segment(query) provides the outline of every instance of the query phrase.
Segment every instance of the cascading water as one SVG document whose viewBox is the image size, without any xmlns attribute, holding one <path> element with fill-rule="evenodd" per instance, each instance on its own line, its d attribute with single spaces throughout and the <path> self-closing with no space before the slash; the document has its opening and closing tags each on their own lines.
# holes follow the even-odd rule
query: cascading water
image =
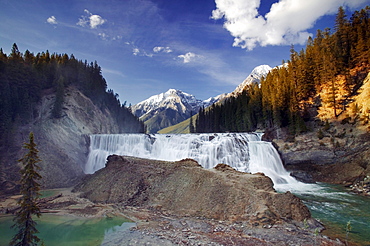
<svg viewBox="0 0 370 246">
<path fill-rule="evenodd" d="M 370 229 L 369 220 L 369 207 L 367 201 L 358 201 L 358 197 L 344 192 L 339 192 L 323 184 L 306 184 L 296 181 L 284 168 L 282 162 L 275 148 L 268 142 L 261 141 L 262 134 L 256 133 L 220 133 L 216 134 L 199 134 L 165 135 L 156 134 L 152 135 L 138 134 L 96 135 L 91 135 L 90 151 L 85 169 L 85 173 L 92 173 L 104 167 L 108 155 L 115 154 L 170 161 L 175 161 L 187 158 L 194 159 L 205 168 L 211 168 L 220 163 L 227 164 L 240 171 L 254 173 L 261 172 L 270 177 L 274 183 L 274 188 L 279 191 L 290 191 L 299 196 L 306 204 L 317 218 L 325 221 L 337 223 L 338 227 L 343 228 L 349 220 L 356 229 L 362 238 L 358 239 L 366 245 L 370 242 L 370 238 L 367 233 Z"/>
<path fill-rule="evenodd" d="M 262 134 L 256 133 L 219 133 L 215 134 L 171 134 L 167 135 L 157 134 L 150 135 L 144 134 L 127 134 L 93 135 L 90 136 L 91 143 L 89 157 L 85 169 L 85 173 L 92 173 L 104 167 L 107 156 L 113 154 L 124 155 L 161 160 L 171 161 L 175 161 L 187 158 L 194 159 L 205 168 L 212 168 L 220 163 L 228 164 L 239 171 L 255 173 L 261 172 L 270 177 L 276 186 L 284 185 L 293 186 L 298 183 L 284 168 L 279 156 L 272 144 L 267 142 L 261 141 Z"/>
</svg>

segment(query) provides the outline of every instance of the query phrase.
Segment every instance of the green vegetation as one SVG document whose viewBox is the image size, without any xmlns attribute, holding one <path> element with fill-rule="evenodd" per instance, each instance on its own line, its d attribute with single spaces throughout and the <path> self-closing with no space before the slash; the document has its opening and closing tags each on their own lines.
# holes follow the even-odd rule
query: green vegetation
<svg viewBox="0 0 370 246">
<path fill-rule="evenodd" d="M 120 103 L 118 95 L 111 90 L 107 90 L 107 84 L 101 73 L 101 68 L 96 61 L 89 64 L 86 60 L 84 62 L 76 59 L 73 55 L 50 53 L 48 51 L 36 54 L 36 55 L 27 50 L 22 54 L 15 43 L 9 55 L 4 54 L 2 49 L 0 49 L 0 146 L 9 146 L 17 127 L 23 124 L 32 122 L 39 114 L 37 106 L 40 101 L 42 96 L 51 93 L 55 93 L 56 97 L 52 111 L 52 117 L 57 119 L 62 117 L 62 113 L 65 88 L 70 87 L 76 88 L 93 101 L 93 103 L 103 110 L 108 109 L 115 118 L 121 132 L 144 132 L 144 126 L 137 118 L 131 114 L 130 110 Z"/>
<path fill-rule="evenodd" d="M 347 19 L 343 8 L 339 8 L 335 22 L 335 29 L 333 34 L 330 29 L 318 30 L 315 39 L 309 37 L 305 51 L 296 52 L 292 46 L 290 53 L 290 60 L 279 67 L 272 70 L 266 77 L 261 79 L 261 86 L 251 85 L 240 95 L 235 98 L 231 97 L 220 104 L 214 105 L 209 108 L 200 110 L 196 123 L 196 132 L 235 132 L 252 131 L 258 128 L 277 127 L 288 127 L 291 134 L 303 132 L 307 130 L 305 122 L 317 117 L 322 120 L 335 119 L 348 109 L 352 99 L 361 87 L 370 67 L 370 6 L 358 11 L 354 12 L 351 18 Z"/>
<path fill-rule="evenodd" d="M 190 118 L 188 119 L 183 121 L 175 125 L 162 129 L 157 132 L 160 134 L 183 134 L 190 133 L 189 128 L 190 122 Z M 195 117 L 194 115 L 193 117 Z"/>
<path fill-rule="evenodd" d="M 40 192 L 40 184 L 36 181 L 42 179 L 41 175 L 36 171 L 41 168 L 36 164 L 41 161 L 38 156 L 38 150 L 36 149 L 36 145 L 34 141 L 34 136 L 32 132 L 29 135 L 29 143 L 24 143 L 24 148 L 29 150 L 20 161 L 23 165 L 23 169 L 20 170 L 22 177 L 20 182 L 21 184 L 21 194 L 22 196 L 18 202 L 20 206 L 20 210 L 16 213 L 16 217 L 14 219 L 15 223 L 12 227 L 18 230 L 17 234 L 13 238 L 9 245 L 23 246 L 32 245 L 36 245 L 41 240 L 34 234 L 38 233 L 36 226 L 37 223 L 32 218 L 33 214 L 40 218 L 41 214 L 40 209 L 37 204 L 37 199 L 41 196 Z"/>
</svg>

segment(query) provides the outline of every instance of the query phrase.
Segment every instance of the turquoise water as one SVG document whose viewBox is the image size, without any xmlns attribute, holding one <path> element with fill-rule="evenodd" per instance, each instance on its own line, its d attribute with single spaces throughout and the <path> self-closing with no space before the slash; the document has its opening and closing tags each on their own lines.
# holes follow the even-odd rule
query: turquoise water
<svg viewBox="0 0 370 246">
<path fill-rule="evenodd" d="M 313 217 L 322 222 L 328 229 L 323 233 L 333 237 L 337 237 L 343 240 L 360 245 L 370 245 L 370 198 L 357 195 L 351 193 L 343 187 L 338 185 L 319 184 L 315 185 L 306 185 L 312 188 L 302 191 L 303 192 L 295 191 L 294 192 L 297 196 L 301 198 L 311 211 Z M 350 221 L 351 229 L 347 234 L 347 223 Z"/>
<path fill-rule="evenodd" d="M 370 245 L 370 198 L 350 193 L 346 189 L 341 186 L 322 184 L 302 184 L 290 189 L 293 193 L 300 197 L 309 208 L 313 217 L 319 220 L 325 225 L 327 230 L 323 233 L 333 238 L 339 238 L 342 240 L 359 245 Z M 91 219 L 68 216 L 61 216 L 48 214 L 44 214 L 37 220 L 38 224 L 37 227 L 40 232 L 37 236 L 42 239 L 46 245 L 66 246 L 99 245 L 103 242 L 104 238 L 108 238 L 114 233 L 126 230 L 135 224 L 130 223 L 125 219 L 120 217 Z M 13 225 L 12 216 L 0 216 L 0 246 L 4 246 L 8 244 L 15 232 L 10 226 Z M 347 224 L 349 221 L 351 225 L 351 230 L 347 233 Z"/>
<path fill-rule="evenodd" d="M 97 218 L 93 219 L 89 218 L 82 218 L 70 216 L 63 216 L 47 214 L 43 214 L 39 219 L 34 219 L 38 222 L 37 229 L 41 232 L 36 235 L 44 241 L 45 245 L 66 246 L 83 246 L 87 245 L 91 246 L 100 245 L 105 237 L 109 237 L 110 234 L 121 230 L 126 230 L 134 225 L 134 223 L 130 223 L 127 219 L 121 217 L 105 218 Z M 4 246 L 8 244 L 16 231 L 10 228 L 13 225 L 12 216 L 0 216 L 0 246 Z"/>
</svg>

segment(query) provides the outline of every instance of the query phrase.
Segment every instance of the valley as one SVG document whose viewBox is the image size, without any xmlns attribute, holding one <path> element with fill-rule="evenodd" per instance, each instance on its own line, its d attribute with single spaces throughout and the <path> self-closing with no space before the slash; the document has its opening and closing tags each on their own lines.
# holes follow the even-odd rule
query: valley
<svg viewBox="0 0 370 246">
<path fill-rule="evenodd" d="M 144 42 L 124 42 L 116 36 L 109 41 L 129 47 L 134 59 L 126 63 L 128 69 L 125 73 L 112 69 L 102 69 L 97 62 L 89 62 L 76 59 L 74 55 L 52 53 L 47 50 L 36 54 L 27 50 L 22 54 L 15 42 L 8 55 L 0 48 L 0 227 L 7 229 L 7 235 L 0 239 L 0 245 L 9 240 L 14 232 L 9 226 L 15 215 L 16 223 L 32 222 L 32 217 L 24 214 L 31 211 L 34 218 L 41 211 L 40 233 L 49 244 L 54 244 L 56 236 L 47 237 L 48 222 L 57 227 L 70 222 L 70 218 L 78 218 L 84 225 L 92 222 L 91 233 L 82 234 L 83 227 L 64 233 L 71 234 L 81 231 L 66 241 L 82 240 L 82 244 L 97 245 L 350 245 L 369 245 L 370 151 L 370 31 L 369 24 L 370 8 L 367 6 L 347 17 L 348 9 L 339 6 L 333 29 L 317 30 L 316 36 L 306 38 L 306 47 L 297 52 L 291 45 L 289 59 L 276 66 L 260 65 L 254 68 L 248 76 L 237 84 L 230 81 L 230 75 L 220 57 L 208 57 L 198 49 L 184 53 L 183 45 L 168 46 L 157 46 L 145 50 L 140 47 Z M 183 74 L 189 75 L 187 82 L 207 81 L 210 90 L 223 80 L 236 86 L 235 90 L 202 100 L 179 89 L 169 89 L 131 106 L 121 102 L 117 93 L 109 88 L 103 74 L 126 81 L 122 83 L 129 92 L 140 80 L 143 91 L 170 84 L 168 78 L 184 79 Z M 157 62 L 167 56 L 172 56 L 171 62 L 162 62 L 160 67 L 173 75 L 161 73 L 161 80 L 150 78 L 132 79 L 134 63 L 142 60 Z M 106 41 L 111 36 L 97 29 L 116 24 L 86 10 L 87 16 L 79 18 L 78 28 L 89 28 L 91 33 L 98 31 L 100 39 Z M 217 6 L 218 11 L 211 12 L 215 27 L 218 18 L 230 18 Z M 234 39 L 234 44 L 252 48 L 253 42 L 242 44 L 243 35 Z M 148 63 L 142 62 L 143 68 L 154 77 L 158 75 Z M 57 25 L 56 17 L 47 19 L 48 24 Z M 238 62 L 254 62 L 252 58 L 245 57 Z M 106 65 L 112 56 L 106 56 L 101 62 Z M 271 5 L 271 11 L 281 3 Z M 225 28 L 235 22 L 225 22 Z M 194 71 L 201 75 L 195 80 Z"/>
</svg>

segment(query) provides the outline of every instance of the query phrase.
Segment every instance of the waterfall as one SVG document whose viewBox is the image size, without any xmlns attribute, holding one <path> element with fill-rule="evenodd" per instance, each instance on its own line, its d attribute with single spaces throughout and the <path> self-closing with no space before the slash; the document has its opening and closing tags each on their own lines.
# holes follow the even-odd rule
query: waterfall
<svg viewBox="0 0 370 246">
<path fill-rule="evenodd" d="M 90 150 L 87 163 L 85 167 L 85 173 L 92 173 L 104 167 L 108 155 L 114 154 L 169 161 L 176 161 L 187 158 L 195 159 L 199 164 L 208 169 L 212 168 L 220 163 L 228 164 L 239 171 L 255 173 L 261 172 L 270 177 L 276 186 L 287 184 L 294 184 L 298 183 L 284 168 L 278 153 L 271 143 L 261 141 L 262 134 L 258 133 L 214 133 L 210 134 L 170 134 L 166 135 L 162 134 L 124 134 L 90 135 Z"/>
<path fill-rule="evenodd" d="M 249 158 L 249 172 L 254 173 L 261 172 L 270 177 L 275 185 L 275 186 L 279 185 L 290 184 L 298 184 L 299 182 L 288 173 L 285 169 L 279 155 L 277 151 L 270 142 L 258 141 L 253 141 L 249 143 L 250 160 Z"/>
</svg>

